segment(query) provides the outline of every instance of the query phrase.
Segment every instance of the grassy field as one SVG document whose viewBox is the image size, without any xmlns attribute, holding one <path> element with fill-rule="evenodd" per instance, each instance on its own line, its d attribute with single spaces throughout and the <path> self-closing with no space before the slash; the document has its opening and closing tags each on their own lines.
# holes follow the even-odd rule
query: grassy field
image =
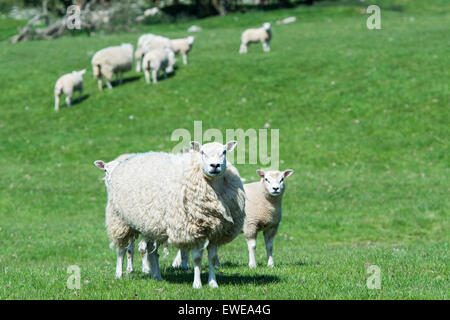
<svg viewBox="0 0 450 320">
<path fill-rule="evenodd" d="M 215 17 L 187 23 L 149 27 L 144 30 L 172 37 L 185 36 L 187 27 L 193 23 L 202 26 L 186 67 L 179 62 L 175 75 L 155 85 L 146 85 L 142 74 L 128 72 L 124 86 L 98 92 L 89 62 L 95 50 L 124 42 L 136 43 L 139 33 L 72 37 L 16 44 L 0 43 L 0 214 L 0 299 L 449 299 L 449 92 L 449 3 L 444 1 L 378 1 L 382 11 L 382 30 L 367 30 L 363 3 L 340 5 L 334 4 Z M 280 129 L 280 169 L 292 168 L 297 172 L 288 180 L 282 221 L 274 248 L 275 269 L 266 268 L 263 238 L 259 237 L 257 252 L 258 269 L 249 270 L 246 244 L 242 236 L 219 250 L 223 265 L 218 274 L 219 289 L 192 290 L 193 272 L 172 271 L 170 265 L 177 249 L 171 248 L 169 256 L 160 260 L 163 282 L 150 280 L 140 272 L 140 258 L 136 254 L 135 273 L 114 280 L 115 252 L 110 249 L 104 226 L 106 194 L 101 172 L 91 164 L 97 159 L 110 160 L 123 153 L 156 150 L 170 151 L 177 143 L 169 139 L 176 128 L 192 129 L 195 120 L 203 120 L 203 129 L 263 128 L 267 122 L 272 129 Z M 70 108 L 62 107 L 57 114 L 53 109 L 53 86 L 59 75 L 86 67 L 84 100 Z M 299 21 L 288 25 L 273 25 L 272 51 L 264 54 L 259 45 L 250 46 L 248 55 L 238 55 L 240 34 L 243 29 L 294 15 Z M 373 264 L 381 268 L 381 290 L 371 290 L 366 287 L 366 267 Z M 81 289 L 71 291 L 66 285 L 69 265 L 78 265 L 81 270 Z M 259 165 L 237 165 L 242 177 L 254 181 Z M 0 38 L 4 39 L 13 34 L 14 23 L 0 19 Z M 202 279 L 206 283 L 207 269 L 204 257 Z"/>
</svg>

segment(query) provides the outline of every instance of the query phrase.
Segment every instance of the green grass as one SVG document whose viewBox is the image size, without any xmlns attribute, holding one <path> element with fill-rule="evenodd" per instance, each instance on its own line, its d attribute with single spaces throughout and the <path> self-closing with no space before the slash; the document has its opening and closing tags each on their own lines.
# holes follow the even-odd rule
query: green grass
<svg viewBox="0 0 450 320">
<path fill-rule="evenodd" d="M 449 299 L 449 157 L 448 153 L 449 121 L 449 6 L 446 2 L 404 1 L 382 1 L 382 30 L 368 30 L 362 4 L 322 4 L 318 6 L 215 17 L 188 23 L 150 27 L 145 30 L 173 37 L 184 36 L 189 25 L 198 24 L 205 30 L 198 34 L 187 67 L 179 63 L 176 75 L 155 85 L 146 85 L 142 74 L 131 72 L 125 76 L 131 80 L 111 91 L 98 92 L 90 67 L 90 58 L 97 49 L 127 41 L 135 43 L 139 34 L 127 34 L 68 37 L 55 40 L 0 45 L 0 191 L 0 299 Z M 246 245 L 242 236 L 219 250 L 223 266 L 218 274 L 219 289 L 192 290 L 193 272 L 172 271 L 169 267 L 177 249 L 171 248 L 169 257 L 160 259 L 163 282 L 150 280 L 140 272 L 138 255 L 135 260 L 136 273 L 114 280 L 115 252 L 110 249 L 104 226 L 105 190 L 101 172 L 91 164 L 97 159 L 110 160 L 122 153 L 155 150 L 169 151 L 177 144 L 169 139 L 176 128 L 193 129 L 193 120 L 203 120 L 203 129 L 262 128 L 267 123 L 280 130 L 281 169 L 292 168 L 297 172 L 288 180 L 282 221 L 274 248 L 275 269 L 266 268 L 263 238 L 259 237 L 256 270 L 249 270 Z M 85 79 L 85 100 L 71 108 L 62 107 L 58 113 L 53 112 L 53 86 L 59 75 L 83 68 L 88 69 Z M 259 45 L 250 46 L 248 55 L 238 55 L 240 33 L 245 28 L 292 15 L 299 19 L 295 24 L 273 26 L 272 52 L 264 54 Z M 366 268 L 370 263 L 381 267 L 381 290 L 368 290 Z M 81 266 L 82 288 L 74 291 L 66 287 L 69 265 Z M 252 182 L 259 165 L 237 165 L 242 176 Z M 12 35 L 1 19 L 0 38 Z M 202 280 L 206 282 L 207 270 L 204 258 Z"/>
</svg>

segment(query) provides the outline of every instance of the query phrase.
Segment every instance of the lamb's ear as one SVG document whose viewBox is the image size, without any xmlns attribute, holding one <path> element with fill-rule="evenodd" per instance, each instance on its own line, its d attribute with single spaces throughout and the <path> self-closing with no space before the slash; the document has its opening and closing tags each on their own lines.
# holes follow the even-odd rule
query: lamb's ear
<svg viewBox="0 0 450 320">
<path fill-rule="evenodd" d="M 237 141 L 229 141 L 228 143 L 227 141 L 226 147 L 226 151 L 229 152 L 233 151 L 236 145 L 237 145 Z"/>
<path fill-rule="evenodd" d="M 191 141 L 191 144 L 190 142 L 192 150 L 199 152 L 200 152 L 201 146 L 201 144 L 200 143 L 195 141 Z"/>
<path fill-rule="evenodd" d="M 266 177 L 265 176 L 265 172 L 262 170 L 256 170 L 256 173 L 262 178 Z"/>
<path fill-rule="evenodd" d="M 105 170 L 105 165 L 104 161 L 100 160 L 96 160 L 94 163 L 94 165 L 98 168 L 102 170 Z"/>
<path fill-rule="evenodd" d="M 294 173 L 294 170 L 290 169 L 287 169 L 289 170 L 285 170 L 283 173 L 283 176 L 287 178 L 288 177 Z"/>
<path fill-rule="evenodd" d="M 83 75 L 86 73 L 86 69 L 84 69 L 80 71 L 80 74 Z"/>
</svg>

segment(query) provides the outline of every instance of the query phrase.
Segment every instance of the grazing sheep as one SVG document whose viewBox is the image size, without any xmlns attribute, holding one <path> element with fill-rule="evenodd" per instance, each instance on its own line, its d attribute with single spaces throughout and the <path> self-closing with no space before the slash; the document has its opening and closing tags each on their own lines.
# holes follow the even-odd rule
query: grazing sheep
<svg viewBox="0 0 450 320">
<path fill-rule="evenodd" d="M 262 28 L 253 28 L 245 30 L 242 34 L 241 39 L 241 44 L 239 53 L 247 53 L 247 47 L 249 43 L 258 43 L 258 42 L 262 43 L 263 50 L 266 52 L 270 51 L 270 41 L 272 36 L 271 29 L 271 23 L 264 23 Z"/>
<path fill-rule="evenodd" d="M 287 24 L 295 22 L 297 20 L 296 17 L 292 16 L 292 17 L 285 18 L 281 20 L 277 21 L 277 24 Z"/>
<path fill-rule="evenodd" d="M 171 42 L 171 47 L 175 54 L 180 54 L 182 55 L 183 63 L 185 66 L 187 63 L 187 54 L 191 51 L 194 40 L 194 36 L 187 36 L 189 37 L 178 39 L 174 39 L 170 40 Z"/>
<path fill-rule="evenodd" d="M 145 34 L 138 39 L 138 46 L 135 53 L 136 65 L 136 71 L 139 72 L 141 71 L 141 62 L 145 54 L 154 49 L 160 49 L 171 48 L 171 44 L 170 39 L 162 36 L 151 34 Z"/>
<path fill-rule="evenodd" d="M 194 152 L 174 154 L 158 152 L 151 152 L 134 156 L 116 167 L 112 173 L 110 183 L 107 208 L 121 216 L 129 228 L 140 233 L 147 244 L 154 243 L 153 250 L 147 246 L 148 257 L 151 267 L 152 278 L 161 279 L 157 252 L 158 246 L 164 243 L 170 244 L 182 249 L 191 250 L 194 264 L 194 288 L 201 288 L 200 271 L 203 249 L 208 247 L 209 275 L 209 286 L 218 287 L 215 276 L 215 261 L 217 257 L 217 247 L 231 241 L 241 232 L 245 216 L 245 193 L 237 169 L 226 161 L 226 153 L 233 150 L 237 142 L 231 141 L 225 145 L 215 142 L 201 146 L 198 142 L 191 142 Z"/>
<path fill-rule="evenodd" d="M 157 76 L 160 69 L 164 74 L 164 78 L 167 78 L 167 73 L 170 73 L 174 71 L 174 66 L 175 62 L 174 53 L 171 49 L 166 48 L 164 49 L 154 49 L 146 53 L 144 56 L 142 63 L 145 76 L 146 82 L 150 84 L 150 69 L 152 72 L 152 79 L 154 83 L 157 83 Z"/>
<path fill-rule="evenodd" d="M 111 81 L 114 74 L 119 75 L 120 73 L 120 85 L 123 81 L 123 73 L 131 70 L 133 62 L 133 46 L 130 44 L 121 44 L 123 45 L 108 47 L 103 49 L 95 53 L 91 61 L 94 75 L 94 77 L 98 82 L 98 86 L 99 90 L 102 90 L 102 77 L 105 77 L 107 88 L 112 89 Z"/>
<path fill-rule="evenodd" d="M 286 170 L 282 172 L 278 171 L 269 171 L 257 170 L 258 175 L 261 177 L 261 181 L 247 184 L 244 185 L 245 192 L 247 197 L 245 210 L 246 214 L 243 231 L 246 238 L 249 252 L 249 267 L 253 268 L 256 267 L 255 252 L 257 235 L 259 231 L 263 231 L 266 247 L 268 266 L 273 268 L 274 264 L 272 255 L 273 245 L 273 241 L 278 229 L 282 216 L 282 201 L 285 190 L 285 186 L 284 179 L 293 174 L 294 170 Z"/>
<path fill-rule="evenodd" d="M 127 252 L 127 265 L 126 272 L 129 273 L 133 272 L 134 242 L 138 235 L 138 233 L 128 227 L 121 217 L 113 212 L 111 209 L 107 209 L 106 212 L 105 223 L 108 235 L 111 241 L 110 247 L 116 247 L 117 251 L 116 273 L 115 274 L 116 278 L 121 278 L 122 274 L 123 261 L 124 253 Z M 135 154 L 124 154 L 107 163 L 101 160 L 95 160 L 94 165 L 105 172 L 105 176 L 104 178 L 106 187 L 108 192 L 108 197 L 110 194 L 109 190 L 110 186 L 110 178 L 113 171 L 119 164 L 133 156 Z M 143 262 L 143 270 L 145 273 L 145 266 Z"/>
<path fill-rule="evenodd" d="M 55 104 L 55 111 L 59 111 L 59 101 L 61 93 L 67 95 L 65 100 L 67 106 L 71 106 L 72 102 L 72 98 L 75 91 L 79 91 L 78 101 L 80 100 L 82 95 L 83 87 L 83 76 L 87 70 L 84 69 L 80 71 L 73 71 L 72 73 L 66 74 L 60 77 L 56 82 L 54 90 Z"/>
</svg>

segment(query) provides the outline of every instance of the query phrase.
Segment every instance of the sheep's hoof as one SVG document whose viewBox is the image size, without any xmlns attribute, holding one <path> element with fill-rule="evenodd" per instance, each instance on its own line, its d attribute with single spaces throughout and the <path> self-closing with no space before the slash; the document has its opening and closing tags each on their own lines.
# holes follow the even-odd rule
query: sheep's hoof
<svg viewBox="0 0 450 320">
<path fill-rule="evenodd" d="M 268 263 L 268 265 L 267 266 L 271 268 L 274 268 L 274 264 L 272 263 Z"/>
<path fill-rule="evenodd" d="M 198 282 L 194 281 L 193 286 L 194 289 L 201 289 L 202 287 L 202 285 L 200 281 Z"/>
<path fill-rule="evenodd" d="M 117 274 L 116 272 L 115 277 L 115 279 L 121 279 L 122 278 L 122 274 Z"/>
<path fill-rule="evenodd" d="M 210 280 L 209 282 L 209 286 L 212 288 L 217 288 L 219 287 L 216 281 L 214 280 Z"/>
<path fill-rule="evenodd" d="M 132 273 L 135 271 L 132 269 L 127 269 L 126 272 L 128 274 Z"/>
<path fill-rule="evenodd" d="M 147 268 L 142 268 L 142 273 L 147 274 L 151 273 L 149 272 L 151 271 Z"/>
<path fill-rule="evenodd" d="M 255 264 L 250 263 L 249 266 L 251 268 L 256 268 L 257 265 Z"/>
</svg>

